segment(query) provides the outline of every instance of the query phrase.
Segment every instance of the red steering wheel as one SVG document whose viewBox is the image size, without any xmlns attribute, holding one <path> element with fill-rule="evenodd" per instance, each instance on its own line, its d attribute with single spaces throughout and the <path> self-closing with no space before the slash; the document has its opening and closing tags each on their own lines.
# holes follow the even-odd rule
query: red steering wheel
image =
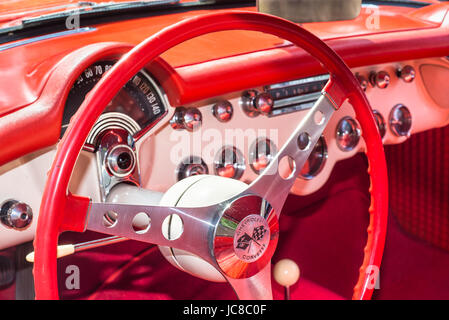
<svg viewBox="0 0 449 320">
<path fill-rule="evenodd" d="M 87 97 L 74 117 L 58 147 L 57 153 L 49 173 L 42 200 L 34 245 L 35 251 L 34 278 L 37 299 L 58 299 L 57 270 L 56 262 L 58 237 L 61 232 L 66 231 L 103 230 L 89 227 L 95 225 L 97 210 L 104 210 L 101 204 L 92 204 L 88 198 L 72 195 L 68 190 L 69 180 L 81 149 L 92 127 L 108 103 L 126 83 L 129 79 L 150 62 L 169 49 L 187 40 L 209 33 L 230 30 L 247 30 L 268 33 L 289 41 L 311 54 L 327 69 L 331 77 L 313 111 L 319 111 L 324 117 L 324 121 L 314 124 L 312 116 L 302 121 L 296 132 L 278 154 L 279 158 L 286 155 L 293 159 L 299 171 L 313 148 L 298 148 L 297 138 L 305 133 L 312 147 L 321 134 L 331 114 L 347 99 L 351 102 L 362 129 L 369 165 L 371 204 L 369 209 L 370 220 L 367 232 L 368 236 L 359 278 L 354 288 L 353 299 L 370 299 L 376 279 L 375 275 L 381 263 L 386 232 L 388 205 L 387 174 L 382 142 L 368 101 L 351 71 L 337 54 L 318 38 L 299 26 L 283 19 L 260 13 L 233 11 L 202 15 L 182 21 L 164 29 L 145 40 L 122 57 L 103 77 Z M 270 260 L 277 243 L 277 218 L 288 193 L 297 176 L 280 178 L 278 174 L 271 176 L 263 173 L 248 189 L 233 200 L 234 212 L 219 213 L 222 219 L 230 214 L 236 214 L 239 200 L 246 206 L 269 202 L 273 205 L 261 221 L 269 230 L 268 248 L 257 261 L 245 262 L 235 258 L 235 262 L 243 272 L 236 274 L 232 266 L 222 264 L 220 252 L 233 255 L 232 238 L 230 247 L 223 248 L 224 238 L 218 235 L 218 226 L 213 230 L 217 235 L 201 252 L 202 242 L 189 243 L 189 231 L 194 222 L 189 217 L 196 214 L 196 219 L 206 219 L 208 208 L 198 211 L 189 208 L 183 213 L 185 237 L 178 242 L 164 239 L 155 233 L 149 234 L 145 241 L 186 249 L 202 257 L 219 269 L 241 298 L 269 297 L 271 292 L 252 296 L 244 294 L 249 282 L 256 281 L 259 274 L 269 275 Z M 170 213 L 170 208 L 155 207 L 147 209 L 154 213 L 152 228 L 160 227 L 163 215 Z M 214 254 L 208 257 L 205 252 L 213 246 Z M 239 221 L 245 220 L 249 216 L 241 216 Z M 118 235 L 129 236 L 126 232 Z M 202 231 L 196 226 L 194 230 Z"/>
</svg>

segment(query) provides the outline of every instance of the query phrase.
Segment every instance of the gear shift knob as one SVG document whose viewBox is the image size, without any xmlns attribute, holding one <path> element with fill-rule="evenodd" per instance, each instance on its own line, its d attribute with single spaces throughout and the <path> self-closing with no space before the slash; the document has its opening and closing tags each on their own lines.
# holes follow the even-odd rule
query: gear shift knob
<svg viewBox="0 0 449 320">
<path fill-rule="evenodd" d="M 300 270 L 297 264 L 293 260 L 289 259 L 282 259 L 277 262 L 274 267 L 273 271 L 273 275 L 276 282 L 281 285 L 285 287 L 285 299 L 288 300 L 290 299 L 290 294 L 289 290 L 290 286 L 294 284 L 299 280 L 300 274 Z"/>
</svg>

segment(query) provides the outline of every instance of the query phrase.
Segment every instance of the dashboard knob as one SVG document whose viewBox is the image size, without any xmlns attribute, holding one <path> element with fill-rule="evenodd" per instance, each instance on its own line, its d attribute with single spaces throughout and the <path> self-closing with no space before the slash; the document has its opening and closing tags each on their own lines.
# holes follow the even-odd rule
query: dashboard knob
<svg viewBox="0 0 449 320">
<path fill-rule="evenodd" d="M 373 87 L 376 86 L 382 89 L 383 89 L 387 88 L 390 82 L 390 75 L 385 71 L 381 71 L 377 73 L 374 72 L 370 74 L 370 81 Z"/>
<path fill-rule="evenodd" d="M 221 101 L 215 104 L 212 109 L 213 114 L 218 121 L 223 122 L 227 122 L 232 118 L 233 112 L 233 108 L 232 104 L 228 101 L 224 100 L 226 101 Z"/>
<path fill-rule="evenodd" d="M 397 74 L 397 76 L 406 82 L 409 83 L 413 81 L 416 75 L 416 73 L 413 67 L 409 65 L 407 65 L 402 68 L 403 69 L 398 69 Z"/>
<path fill-rule="evenodd" d="M 248 116 L 254 117 L 260 114 L 267 115 L 273 110 L 274 103 L 274 99 L 269 93 L 265 92 L 260 93 L 255 90 L 249 90 L 244 93 L 242 97 L 241 102 L 243 109 Z"/>
<path fill-rule="evenodd" d="M 202 115 L 200 111 L 198 109 L 194 108 L 190 108 L 186 109 L 183 115 L 183 118 L 184 128 L 189 131 L 193 131 L 197 129 L 201 126 L 202 122 Z"/>
<path fill-rule="evenodd" d="M 359 74 L 356 74 L 356 77 L 363 91 L 367 91 L 366 90 L 368 87 L 369 82 L 368 81 L 365 77 Z"/>
<path fill-rule="evenodd" d="M 32 221 L 33 213 L 31 207 L 26 203 L 11 199 L 3 203 L 0 210 L 0 219 L 2 223 L 8 227 L 20 230 L 25 228 L 29 226 Z"/>
<path fill-rule="evenodd" d="M 272 97 L 269 93 L 263 92 L 255 96 L 254 102 L 254 106 L 261 114 L 268 115 L 272 110 L 274 105 L 274 101 Z"/>
<path fill-rule="evenodd" d="M 111 174 L 117 177 L 125 177 L 131 174 L 135 168 L 136 162 L 136 158 L 133 149 L 127 145 L 120 144 L 113 147 L 108 153 L 105 160 L 106 161 L 106 165 L 108 169 Z"/>
<path fill-rule="evenodd" d="M 204 174 L 208 174 L 209 172 L 208 168 L 206 164 L 202 158 L 197 156 L 190 156 L 182 161 L 178 166 L 176 173 L 178 181 L 179 181 L 185 178 L 192 176 Z"/>
<path fill-rule="evenodd" d="M 177 107 L 173 116 L 170 120 L 170 126 L 175 130 L 180 130 L 185 129 L 184 122 L 184 114 L 186 109 L 182 107 Z"/>
</svg>

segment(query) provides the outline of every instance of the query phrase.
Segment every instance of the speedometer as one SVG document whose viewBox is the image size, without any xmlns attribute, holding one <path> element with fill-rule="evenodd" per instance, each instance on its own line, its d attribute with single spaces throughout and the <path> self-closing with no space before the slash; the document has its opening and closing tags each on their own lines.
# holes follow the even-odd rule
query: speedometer
<svg viewBox="0 0 449 320">
<path fill-rule="evenodd" d="M 134 137 L 139 136 L 165 115 L 167 111 L 161 90 L 155 82 L 146 72 L 142 70 L 130 79 L 118 93 L 109 103 L 103 112 L 104 117 L 99 118 L 114 119 L 105 124 L 106 128 L 109 123 L 116 126 L 122 124 Z M 84 100 L 86 95 L 109 69 L 114 65 L 115 61 L 100 61 L 85 69 L 75 82 L 68 95 L 65 106 L 61 131 L 61 138 L 68 126 L 70 119 L 76 112 Z"/>
</svg>

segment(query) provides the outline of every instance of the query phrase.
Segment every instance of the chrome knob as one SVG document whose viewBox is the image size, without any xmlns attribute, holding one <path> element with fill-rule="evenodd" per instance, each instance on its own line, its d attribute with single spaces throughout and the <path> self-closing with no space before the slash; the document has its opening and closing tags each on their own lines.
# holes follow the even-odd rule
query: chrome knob
<svg viewBox="0 0 449 320">
<path fill-rule="evenodd" d="M 220 101 L 213 106 L 212 110 L 213 114 L 218 121 L 223 122 L 227 122 L 232 118 L 233 112 L 233 108 L 232 104 L 228 101 Z"/>
<path fill-rule="evenodd" d="M 265 92 L 259 93 L 255 90 L 249 90 L 243 94 L 242 99 L 242 105 L 243 109 L 248 116 L 254 117 L 260 114 L 267 115 L 273 110 L 274 103 L 274 99 L 269 93 Z"/>
<path fill-rule="evenodd" d="M 363 91 L 366 91 L 368 87 L 369 82 L 368 81 L 365 77 L 359 74 L 356 74 L 356 77 Z"/>
<path fill-rule="evenodd" d="M 201 126 L 202 122 L 202 115 L 200 111 L 198 109 L 194 108 L 190 108 L 185 110 L 183 117 L 184 128 L 189 131 L 193 131 L 197 129 Z"/>
<path fill-rule="evenodd" d="M 170 126 L 175 130 L 180 130 L 185 129 L 184 124 L 184 114 L 186 110 L 186 109 L 182 107 L 178 107 L 175 112 L 173 116 L 170 120 Z"/>
<path fill-rule="evenodd" d="M 8 227 L 20 230 L 25 228 L 29 226 L 32 221 L 33 213 L 31 207 L 25 203 L 10 199 L 4 202 L 1 207 L 0 212 L 0 221 Z"/>
<path fill-rule="evenodd" d="M 202 114 L 198 109 L 194 108 L 190 108 L 178 107 L 175 112 L 170 122 L 171 127 L 176 130 L 180 130 L 185 129 L 189 131 L 193 131 L 197 129 L 201 126 L 202 122 Z"/>
<path fill-rule="evenodd" d="M 202 158 L 197 156 L 190 156 L 182 161 L 178 166 L 176 173 L 178 181 L 179 181 L 185 178 L 192 176 L 204 174 L 208 174 L 209 170 L 206 164 Z"/>
<path fill-rule="evenodd" d="M 254 107 L 262 114 L 267 115 L 272 111 L 274 105 L 274 101 L 272 97 L 269 93 L 264 92 L 257 95 L 256 96 L 253 103 L 254 103 Z"/>
<path fill-rule="evenodd" d="M 401 69 L 398 69 L 397 74 L 397 76 L 406 82 L 409 83 L 413 81 L 416 75 L 416 73 L 413 67 L 409 65 L 407 65 Z"/>
<path fill-rule="evenodd" d="M 106 157 L 106 162 L 108 170 L 115 176 L 120 177 L 124 177 L 132 173 L 134 169 L 136 164 L 136 160 L 135 155 L 133 149 L 126 145 L 117 145 L 112 148 L 108 153 Z"/>
<path fill-rule="evenodd" d="M 383 89 L 387 88 L 390 82 L 390 75 L 385 71 L 381 71 L 377 73 L 374 72 L 370 74 L 370 82 L 374 88 L 375 85 L 376 86 L 382 89 Z"/>
</svg>

